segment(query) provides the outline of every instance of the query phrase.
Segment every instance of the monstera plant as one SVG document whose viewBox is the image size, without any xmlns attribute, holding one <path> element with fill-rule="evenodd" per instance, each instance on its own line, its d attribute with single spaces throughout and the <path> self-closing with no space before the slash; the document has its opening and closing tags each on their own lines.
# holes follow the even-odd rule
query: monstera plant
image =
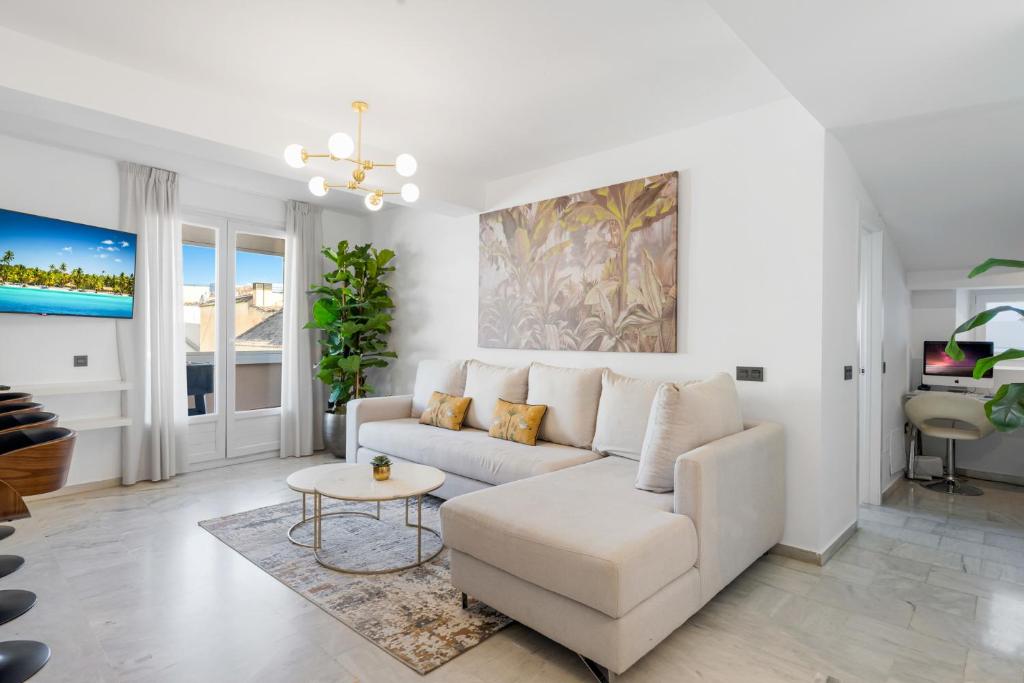
<svg viewBox="0 0 1024 683">
<path fill-rule="evenodd" d="M 317 378 L 330 387 L 328 411 L 324 418 L 325 445 L 336 455 L 344 455 L 346 406 L 348 401 L 364 397 L 374 390 L 367 382 L 366 371 L 371 368 L 384 368 L 398 355 L 387 349 L 394 305 L 386 277 L 396 269 L 389 264 L 396 254 L 389 249 L 377 249 L 369 244 L 350 246 L 347 241 L 340 241 L 336 249 L 324 248 L 321 253 L 337 267 L 323 276 L 324 284 L 311 286 L 311 292 L 319 295 L 312 308 L 312 319 L 305 327 L 322 331 L 320 341 L 322 355 L 316 371 Z"/>
<path fill-rule="evenodd" d="M 998 430 L 1006 432 L 1024 428 L 1024 383 L 1008 383 L 1000 386 L 991 400 L 984 405 L 989 420 Z M 946 354 L 956 360 L 963 360 L 964 354 L 955 340 L 957 335 L 984 325 L 1004 312 L 1016 313 L 1024 318 L 1024 309 L 1003 305 L 980 312 L 959 326 L 952 334 L 946 348 Z M 1000 362 L 1024 358 L 1024 350 L 1010 348 L 994 356 L 983 358 L 977 361 L 973 370 L 974 379 L 978 379 Z M 1001 267 L 1024 269 L 1024 261 L 1016 260 L 991 258 L 973 269 L 968 277 L 973 278 L 994 268 Z"/>
</svg>

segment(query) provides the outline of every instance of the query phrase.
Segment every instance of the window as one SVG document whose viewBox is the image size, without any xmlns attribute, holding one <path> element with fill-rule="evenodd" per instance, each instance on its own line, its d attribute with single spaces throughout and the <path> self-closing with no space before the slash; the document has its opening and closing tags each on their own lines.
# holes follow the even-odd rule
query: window
<svg viewBox="0 0 1024 683">
<path fill-rule="evenodd" d="M 238 232 L 236 236 L 235 267 L 234 341 L 235 355 L 235 411 L 255 410 L 280 406 L 281 386 L 281 358 L 284 298 L 284 240 L 266 235 Z"/>
<path fill-rule="evenodd" d="M 994 343 L 996 353 L 1000 353 L 1009 348 L 1024 349 L 1024 321 L 1019 314 L 1005 310 L 978 330 L 978 339 Z M 974 301 L 974 314 L 1001 306 L 1009 305 L 1024 310 L 1024 289 L 995 289 L 975 292 Z M 1021 364 L 1021 360 L 1014 363 Z"/>
<path fill-rule="evenodd" d="M 216 245 L 216 233 L 213 229 L 184 224 L 182 228 L 183 300 L 186 353 L 186 376 L 189 416 L 216 413 L 215 386 L 215 369 L 217 342 L 216 271 L 217 260 Z"/>
</svg>

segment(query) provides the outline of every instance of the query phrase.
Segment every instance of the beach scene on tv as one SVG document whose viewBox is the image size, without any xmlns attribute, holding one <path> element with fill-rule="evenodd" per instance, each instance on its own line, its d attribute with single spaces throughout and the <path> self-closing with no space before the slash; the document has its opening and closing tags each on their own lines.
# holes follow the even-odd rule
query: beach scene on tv
<svg viewBox="0 0 1024 683">
<path fill-rule="evenodd" d="M 0 312 L 123 318 L 132 318 L 134 300 L 136 236 L 130 233 L 0 209 Z"/>
</svg>

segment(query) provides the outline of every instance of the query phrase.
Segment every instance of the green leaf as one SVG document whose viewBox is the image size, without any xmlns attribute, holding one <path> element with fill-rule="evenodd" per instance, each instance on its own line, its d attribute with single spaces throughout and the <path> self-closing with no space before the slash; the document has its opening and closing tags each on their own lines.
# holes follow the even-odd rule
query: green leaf
<svg viewBox="0 0 1024 683">
<path fill-rule="evenodd" d="M 336 312 L 331 309 L 324 299 L 317 301 L 314 305 L 312 311 L 315 322 L 322 327 L 328 327 L 338 319 Z"/>
<path fill-rule="evenodd" d="M 395 252 L 389 249 L 381 249 L 377 254 L 376 259 L 378 266 L 384 266 L 392 260 L 395 256 Z"/>
<path fill-rule="evenodd" d="M 1005 432 L 1012 431 L 1024 427 L 1024 383 L 1003 384 L 997 391 L 993 398 L 985 404 L 986 415 L 997 430 Z"/>
<path fill-rule="evenodd" d="M 946 354 L 956 360 L 963 360 L 964 356 L 963 352 L 960 348 L 955 339 L 957 334 L 971 330 L 986 324 L 1002 312 L 1013 311 L 1024 317 L 1024 309 L 1020 309 L 1012 306 L 1004 305 L 985 310 L 969 319 L 958 327 L 951 336 L 945 350 Z"/>
<path fill-rule="evenodd" d="M 346 356 L 338 359 L 337 366 L 340 370 L 350 373 L 358 373 L 361 367 L 361 356 Z"/>
<path fill-rule="evenodd" d="M 968 278 L 972 278 L 978 275 L 982 274 L 995 267 L 1024 268 L 1024 261 L 1007 259 L 991 258 L 977 266 L 969 273 Z"/>
<path fill-rule="evenodd" d="M 982 358 L 977 361 L 974 368 L 973 375 L 974 379 L 980 379 L 990 369 L 998 363 L 1003 361 L 1024 358 L 1024 350 L 1013 349 L 1009 349 L 995 356 Z"/>
<path fill-rule="evenodd" d="M 350 338 L 360 331 L 362 326 L 360 324 L 353 321 L 347 321 L 338 326 L 338 335 L 343 339 Z"/>
<path fill-rule="evenodd" d="M 333 404 L 337 403 L 341 395 L 342 391 L 342 387 L 336 386 L 332 391 L 329 397 L 329 402 Z"/>
</svg>

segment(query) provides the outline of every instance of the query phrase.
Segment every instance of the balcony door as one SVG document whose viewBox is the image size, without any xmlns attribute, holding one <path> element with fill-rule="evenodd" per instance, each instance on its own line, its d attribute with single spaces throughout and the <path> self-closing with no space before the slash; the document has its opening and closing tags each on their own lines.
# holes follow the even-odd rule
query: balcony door
<svg viewBox="0 0 1024 683">
<path fill-rule="evenodd" d="M 210 216 L 188 216 L 183 223 L 182 237 L 187 390 L 189 413 L 188 461 L 191 469 L 203 469 L 228 463 L 278 456 L 280 444 L 281 354 L 284 296 L 285 238 L 281 228 Z"/>
</svg>

